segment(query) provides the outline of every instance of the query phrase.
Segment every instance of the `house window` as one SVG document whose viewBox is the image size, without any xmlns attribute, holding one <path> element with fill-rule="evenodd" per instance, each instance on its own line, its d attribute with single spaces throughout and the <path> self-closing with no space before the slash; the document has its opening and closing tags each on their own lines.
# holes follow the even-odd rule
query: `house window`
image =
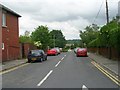
<svg viewBox="0 0 120 90">
<path fill-rule="evenodd" d="M 6 27 L 6 14 L 4 12 L 2 15 L 2 26 L 5 27 Z"/>
<path fill-rule="evenodd" d="M 2 50 L 4 50 L 4 43 L 2 43 Z"/>
</svg>

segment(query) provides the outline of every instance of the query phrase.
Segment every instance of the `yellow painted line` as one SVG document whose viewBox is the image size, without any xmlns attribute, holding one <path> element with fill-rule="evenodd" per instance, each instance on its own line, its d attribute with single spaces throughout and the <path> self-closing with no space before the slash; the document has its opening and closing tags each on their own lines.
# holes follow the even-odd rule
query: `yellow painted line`
<svg viewBox="0 0 120 90">
<path fill-rule="evenodd" d="M 100 65 L 97 64 L 97 66 L 101 68 L 102 70 L 108 74 L 113 78 L 119 82 L 120 82 L 120 80 L 111 74 L 107 71 L 103 69 Z"/>
<path fill-rule="evenodd" d="M 109 74 L 105 72 L 107 70 L 100 69 L 102 68 L 95 63 L 96 62 L 90 62 L 98 69 L 109 78 L 118 85 L 120 86 L 120 83 L 112 77 L 115 77 L 111 75 L 109 75 L 110 73 Z"/>
<path fill-rule="evenodd" d="M 25 66 L 30 64 L 31 63 L 26 63 L 24 64 L 23 64 L 19 66 L 14 67 L 10 69 L 3 71 L 0 72 L 0 75 L 13 71 L 17 69 Z"/>
<path fill-rule="evenodd" d="M 98 64 L 94 62 L 93 63 L 95 64 L 99 67 L 105 72 L 111 76 L 113 78 L 119 82 L 120 82 L 120 80 L 111 74 L 103 68 Z"/>
<path fill-rule="evenodd" d="M 120 85 L 116 80 L 111 77 L 100 68 L 95 65 L 98 69 L 108 77 L 114 82 L 118 85 L 120 86 Z"/>
</svg>

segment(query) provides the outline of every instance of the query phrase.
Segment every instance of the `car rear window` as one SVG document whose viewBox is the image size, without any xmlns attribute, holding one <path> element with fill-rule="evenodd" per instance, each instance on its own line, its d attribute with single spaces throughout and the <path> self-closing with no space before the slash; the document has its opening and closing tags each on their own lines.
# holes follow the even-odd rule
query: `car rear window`
<svg viewBox="0 0 120 90">
<path fill-rule="evenodd" d="M 36 55 L 40 55 L 41 52 L 38 50 L 33 50 L 32 49 L 31 54 Z"/>
<path fill-rule="evenodd" d="M 85 48 L 82 48 L 78 49 L 78 51 L 82 51 L 87 49 Z"/>
</svg>

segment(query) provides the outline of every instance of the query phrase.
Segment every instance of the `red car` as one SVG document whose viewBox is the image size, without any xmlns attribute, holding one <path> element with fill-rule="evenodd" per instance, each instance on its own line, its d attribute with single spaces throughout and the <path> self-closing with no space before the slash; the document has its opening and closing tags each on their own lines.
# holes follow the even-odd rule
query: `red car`
<svg viewBox="0 0 120 90">
<path fill-rule="evenodd" d="M 47 51 L 47 55 L 57 55 L 58 53 L 56 49 L 51 49 Z"/>
<path fill-rule="evenodd" d="M 87 49 L 85 48 L 79 48 L 77 51 L 76 55 L 77 57 L 82 56 L 87 56 Z"/>
</svg>

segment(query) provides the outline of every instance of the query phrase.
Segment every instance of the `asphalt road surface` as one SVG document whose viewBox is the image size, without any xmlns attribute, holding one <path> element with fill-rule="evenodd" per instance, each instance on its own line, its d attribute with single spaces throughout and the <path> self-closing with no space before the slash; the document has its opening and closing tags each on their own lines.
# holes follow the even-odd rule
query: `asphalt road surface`
<svg viewBox="0 0 120 90">
<path fill-rule="evenodd" d="M 88 57 L 76 57 L 73 51 L 72 52 L 62 53 L 60 55 L 56 56 L 48 56 L 48 60 L 41 63 L 42 62 L 39 62 L 31 63 L 27 65 L 10 72 L 2 75 L 2 87 L 5 88 L 80 88 L 84 87 L 91 88 L 118 88 L 118 85 L 116 84 L 105 75 L 96 68 L 91 62 L 92 60 Z"/>
</svg>

